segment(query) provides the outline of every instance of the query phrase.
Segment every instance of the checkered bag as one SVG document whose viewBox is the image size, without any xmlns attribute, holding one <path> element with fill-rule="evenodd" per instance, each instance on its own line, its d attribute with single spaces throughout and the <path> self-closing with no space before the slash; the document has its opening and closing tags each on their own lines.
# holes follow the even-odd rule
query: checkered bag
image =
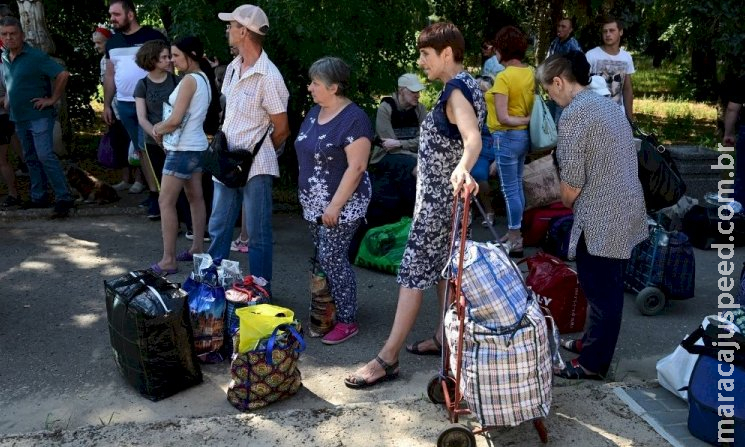
<svg viewBox="0 0 745 447">
<path fill-rule="evenodd" d="M 494 332 L 466 317 L 464 325 L 460 389 L 468 406 L 483 427 L 500 426 L 515 426 L 525 421 L 548 416 L 552 398 L 552 369 L 547 326 L 543 315 L 536 300 L 530 300 L 527 311 L 514 334 Z M 455 307 L 451 307 L 445 315 L 445 333 L 450 353 L 450 365 L 457 365 L 456 358 L 459 322 Z"/>
<path fill-rule="evenodd" d="M 522 320 L 527 308 L 527 292 L 518 268 L 513 263 L 504 249 L 497 244 L 476 242 L 467 240 L 463 260 L 463 270 L 461 290 L 467 302 L 466 315 L 474 322 L 490 330 L 501 333 L 512 332 Z M 459 254 L 457 249 L 450 258 L 451 277 L 457 276 Z M 455 247 L 459 246 L 460 242 L 455 242 Z"/>
<path fill-rule="evenodd" d="M 635 247 L 627 264 L 624 281 L 628 289 L 638 291 L 648 286 L 659 287 L 666 294 L 679 299 L 690 298 L 694 296 L 695 282 L 695 258 L 691 244 L 686 234 L 678 231 L 667 231 L 659 226 L 653 226 L 650 232 L 650 236 Z"/>
</svg>

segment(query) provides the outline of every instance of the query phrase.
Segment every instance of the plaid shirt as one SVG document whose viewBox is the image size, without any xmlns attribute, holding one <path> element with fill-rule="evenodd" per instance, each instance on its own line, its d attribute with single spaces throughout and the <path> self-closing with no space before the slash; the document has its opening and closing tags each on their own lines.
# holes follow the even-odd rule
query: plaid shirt
<svg viewBox="0 0 745 447">
<path fill-rule="evenodd" d="M 271 124 L 270 115 L 286 113 L 289 94 L 282 76 L 277 68 L 269 59 L 263 50 L 261 55 L 252 67 L 240 74 L 242 57 L 238 56 L 228 65 L 222 89 L 226 99 L 225 118 L 222 129 L 226 136 L 229 149 L 253 149 Z M 262 174 L 279 176 L 279 169 L 275 150 L 269 133 L 264 141 L 253 162 L 248 178 Z"/>
</svg>

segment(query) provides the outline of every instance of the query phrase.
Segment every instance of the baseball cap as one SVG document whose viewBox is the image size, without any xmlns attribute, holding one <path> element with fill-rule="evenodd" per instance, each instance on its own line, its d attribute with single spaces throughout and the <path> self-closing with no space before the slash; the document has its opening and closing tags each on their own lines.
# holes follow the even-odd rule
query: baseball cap
<svg viewBox="0 0 745 447">
<path fill-rule="evenodd" d="M 591 81 L 588 87 L 592 91 L 597 94 L 603 96 L 610 96 L 610 92 L 607 86 L 607 84 L 604 78 L 598 75 L 591 76 Z"/>
<path fill-rule="evenodd" d="M 268 18 L 263 10 L 257 6 L 249 4 L 245 4 L 240 6 L 239 6 L 231 13 L 219 13 L 218 16 L 219 19 L 226 22 L 235 21 L 252 31 L 261 35 L 265 35 L 268 30 L 269 26 Z"/>
<path fill-rule="evenodd" d="M 424 89 L 425 87 L 419 80 L 418 76 L 412 73 L 408 73 L 403 75 L 398 78 L 398 87 L 404 87 L 413 92 L 418 92 Z"/>
</svg>

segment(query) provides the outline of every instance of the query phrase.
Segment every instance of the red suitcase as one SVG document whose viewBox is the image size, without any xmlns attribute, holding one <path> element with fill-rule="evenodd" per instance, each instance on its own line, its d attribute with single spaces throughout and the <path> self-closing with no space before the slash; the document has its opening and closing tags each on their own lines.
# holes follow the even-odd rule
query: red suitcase
<svg viewBox="0 0 745 447">
<path fill-rule="evenodd" d="M 522 220 L 522 233 L 524 246 L 539 246 L 548 231 L 551 219 L 555 217 L 560 217 L 572 214 L 572 210 L 566 207 L 560 202 L 555 202 L 544 207 L 534 208 L 525 211 Z"/>
</svg>

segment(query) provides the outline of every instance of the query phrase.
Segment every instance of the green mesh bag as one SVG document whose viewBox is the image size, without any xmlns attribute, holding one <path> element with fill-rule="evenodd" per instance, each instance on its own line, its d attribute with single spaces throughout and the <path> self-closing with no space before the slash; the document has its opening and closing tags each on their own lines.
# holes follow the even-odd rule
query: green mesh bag
<svg viewBox="0 0 745 447">
<path fill-rule="evenodd" d="M 377 270 L 391 274 L 397 274 L 402 259 L 410 228 L 412 219 L 409 217 L 404 217 L 398 222 L 389 224 L 369 229 L 363 238 L 355 261 L 355 264 L 361 267 Z"/>
</svg>

